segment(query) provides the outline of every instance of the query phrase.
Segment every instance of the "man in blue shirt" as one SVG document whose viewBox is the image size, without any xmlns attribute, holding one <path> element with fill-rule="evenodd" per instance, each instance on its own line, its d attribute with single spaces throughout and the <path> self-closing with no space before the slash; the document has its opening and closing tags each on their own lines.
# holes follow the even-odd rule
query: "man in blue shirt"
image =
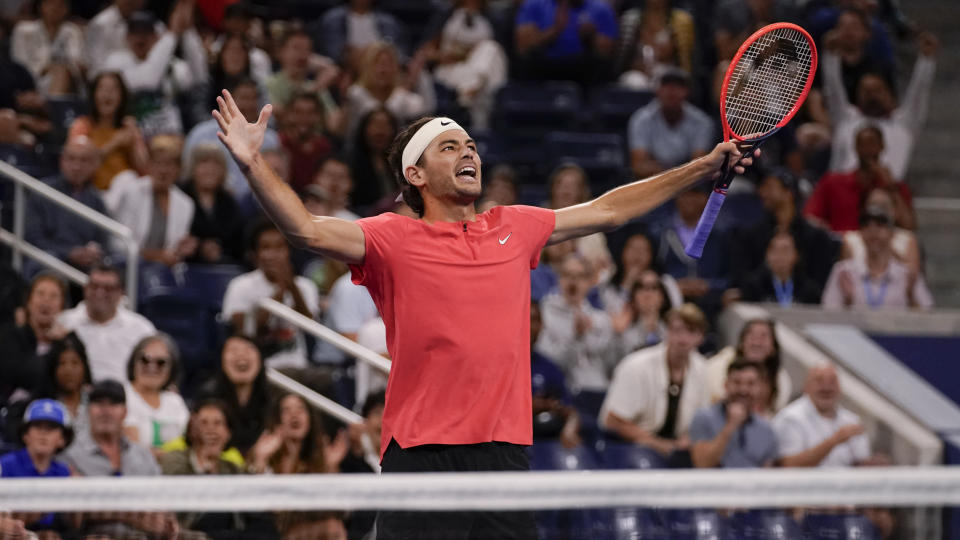
<svg viewBox="0 0 960 540">
<path fill-rule="evenodd" d="M 617 31 L 616 15 L 607 3 L 600 0 L 525 0 L 518 10 L 516 20 L 515 43 L 516 53 L 521 61 L 521 73 L 532 78 L 591 82 L 604 75 L 609 75 Z"/>
<path fill-rule="evenodd" d="M 70 477 L 70 470 L 66 465 L 53 459 L 55 455 L 69 444 L 73 437 L 73 432 L 69 425 L 69 416 L 63 404 L 51 399 L 41 399 L 31 402 L 27 407 L 20 430 L 21 441 L 25 445 L 23 449 L 5 454 L 0 459 L 0 477 Z M 28 530 L 49 529 L 55 527 L 55 515 L 50 513 L 44 515 L 38 520 L 27 525 Z"/>
<path fill-rule="evenodd" d="M 725 383 L 726 399 L 722 402 L 698 411 L 692 422 L 689 433 L 691 444 L 691 456 L 694 466 L 700 468 L 751 468 L 772 466 L 778 454 L 777 437 L 768 421 L 753 414 L 754 403 L 762 379 L 761 368 L 758 364 L 737 360 L 729 366 Z"/>
</svg>

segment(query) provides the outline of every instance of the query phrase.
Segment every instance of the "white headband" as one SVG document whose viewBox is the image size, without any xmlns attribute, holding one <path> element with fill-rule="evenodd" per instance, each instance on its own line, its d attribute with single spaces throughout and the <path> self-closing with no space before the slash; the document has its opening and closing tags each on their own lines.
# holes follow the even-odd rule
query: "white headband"
<svg viewBox="0 0 960 540">
<path fill-rule="evenodd" d="M 432 140 L 442 133 L 451 130 L 463 130 L 463 128 L 452 119 L 445 117 L 438 117 L 424 124 L 414 135 L 407 144 L 402 153 L 402 170 L 405 171 L 407 167 L 415 165 Z"/>
</svg>

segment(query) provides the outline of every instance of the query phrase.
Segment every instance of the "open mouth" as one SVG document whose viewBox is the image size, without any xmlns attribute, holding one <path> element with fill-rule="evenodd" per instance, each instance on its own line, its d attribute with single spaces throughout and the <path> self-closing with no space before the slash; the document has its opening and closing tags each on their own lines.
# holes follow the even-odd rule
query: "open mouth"
<svg viewBox="0 0 960 540">
<path fill-rule="evenodd" d="M 466 181 L 475 181 L 477 176 L 477 168 L 471 165 L 466 165 L 457 170 L 456 175 L 459 179 Z"/>
</svg>

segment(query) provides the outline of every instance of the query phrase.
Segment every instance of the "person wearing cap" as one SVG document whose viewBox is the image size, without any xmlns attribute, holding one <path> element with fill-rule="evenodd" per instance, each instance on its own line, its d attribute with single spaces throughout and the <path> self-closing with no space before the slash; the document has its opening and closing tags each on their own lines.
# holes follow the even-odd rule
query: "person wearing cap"
<svg viewBox="0 0 960 540">
<path fill-rule="evenodd" d="M 157 32 L 157 21 L 148 11 L 137 11 L 127 18 L 126 48 L 111 52 L 102 65 L 102 70 L 120 72 L 131 94 L 133 108 L 142 112 L 137 118 L 146 139 L 158 133 L 183 134 L 183 126 L 176 100 L 181 97 L 187 97 L 192 89 L 208 80 L 206 54 L 199 36 L 193 25 L 193 1 L 180 0 L 172 10 L 167 30 L 161 33 Z M 183 51 L 186 62 L 173 56 L 178 48 Z"/>
<path fill-rule="evenodd" d="M 871 309 L 910 308 L 930 309 L 933 305 L 933 299 L 922 275 L 912 271 L 895 257 L 892 247 L 894 228 L 893 216 L 886 207 L 868 204 L 860 214 L 860 232 L 866 251 L 865 259 L 845 259 L 837 262 L 832 270 L 822 297 L 822 306 L 827 309 L 864 308 Z"/>
<path fill-rule="evenodd" d="M 382 470 L 386 473 L 473 470 L 529 470 L 529 464 L 523 447 L 532 443 L 532 405 L 529 351 L 530 270 L 536 267 L 544 245 L 616 228 L 662 204 L 679 191 L 718 171 L 725 159 L 742 157 L 733 143 L 720 143 L 710 154 L 651 179 L 626 184 L 586 203 L 556 210 L 522 206 L 499 206 L 478 215 L 474 205 L 482 193 L 482 168 L 475 141 L 452 118 L 424 117 L 407 127 L 396 137 L 387 161 L 414 216 L 386 213 L 353 222 L 311 215 L 291 188 L 274 174 L 258 150 L 272 110 L 268 104 L 254 124 L 243 117 L 226 90 L 213 113 L 222 127 L 221 139 L 244 170 L 259 201 L 289 241 L 350 264 L 353 282 L 367 287 L 385 322 L 388 348 L 393 364 L 388 384 L 381 439 Z M 382 511 L 377 524 L 378 538 L 442 536 L 456 539 L 473 527 L 473 534 L 505 538 L 536 538 L 532 512 L 429 514 Z M 743 160 L 735 169 L 740 174 L 753 160 Z"/>
<path fill-rule="evenodd" d="M 677 67 L 664 72 L 660 77 L 655 99 L 635 112 L 630 118 L 627 130 L 632 170 L 639 177 L 650 176 L 706 154 L 710 150 L 714 129 L 712 120 L 704 113 L 688 102 L 690 83 L 690 75 Z"/>
<path fill-rule="evenodd" d="M 0 456 L 0 477 L 67 477 L 71 474 L 67 465 L 53 458 L 57 453 L 70 444 L 73 438 L 73 432 L 70 426 L 69 415 L 63 404 L 51 399 L 38 399 L 30 403 L 25 412 L 19 431 L 23 449 Z M 26 525 L 29 530 L 58 528 L 55 514 L 49 513 Z"/>
</svg>

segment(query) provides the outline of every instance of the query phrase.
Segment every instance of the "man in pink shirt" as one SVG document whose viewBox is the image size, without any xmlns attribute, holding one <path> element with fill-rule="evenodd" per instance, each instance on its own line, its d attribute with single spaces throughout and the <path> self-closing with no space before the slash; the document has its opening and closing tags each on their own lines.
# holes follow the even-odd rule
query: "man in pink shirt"
<svg viewBox="0 0 960 540">
<path fill-rule="evenodd" d="M 585 204 L 554 210 L 523 206 L 500 206 L 477 215 L 474 204 L 481 194 L 481 162 L 474 140 L 450 118 L 423 118 L 413 123 L 396 137 L 388 159 L 406 200 L 419 219 L 388 213 L 352 222 L 309 214 L 295 194 L 265 163 L 259 150 L 272 108 L 267 104 L 256 123 L 248 123 L 225 90 L 214 115 L 222 128 L 221 138 L 245 173 L 260 203 L 292 243 L 349 263 L 354 282 L 367 287 L 386 325 L 388 349 L 393 362 L 387 389 L 382 431 L 382 471 L 387 472 L 526 470 L 530 467 L 522 447 L 532 443 L 529 343 L 530 270 L 535 267 L 544 245 L 615 228 L 653 209 L 683 189 L 717 171 L 728 153 L 734 160 L 741 156 L 734 144 L 722 143 L 706 156 L 652 178 L 621 186 Z M 537 538 L 531 512 L 439 513 L 380 512 L 377 522 L 378 538 Z"/>
</svg>

